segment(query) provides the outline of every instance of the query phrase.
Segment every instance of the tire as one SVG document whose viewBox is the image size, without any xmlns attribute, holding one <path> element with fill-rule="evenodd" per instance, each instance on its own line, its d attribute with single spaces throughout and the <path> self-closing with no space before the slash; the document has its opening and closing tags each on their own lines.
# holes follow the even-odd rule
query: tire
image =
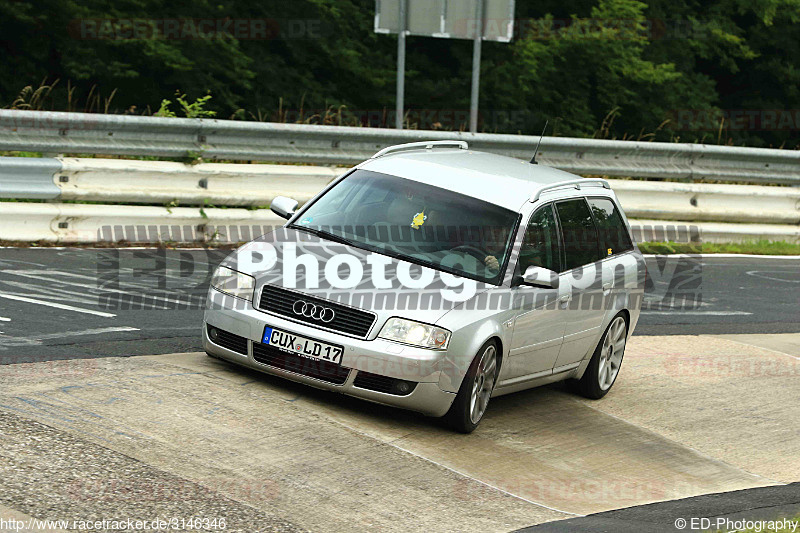
<svg viewBox="0 0 800 533">
<path fill-rule="evenodd" d="M 462 433 L 470 433 L 477 428 L 484 415 L 495 384 L 498 371 L 498 344 L 493 340 L 489 340 L 482 346 L 473 360 L 463 380 L 459 391 L 448 412 L 443 418 L 446 424 L 453 429 Z"/>
<path fill-rule="evenodd" d="M 589 364 L 580 380 L 569 380 L 568 385 L 571 390 L 589 399 L 600 399 L 608 393 L 615 382 L 622 364 L 627 337 L 628 325 L 624 315 L 620 313 L 614 317 L 605 332 L 594 352 Z"/>
</svg>

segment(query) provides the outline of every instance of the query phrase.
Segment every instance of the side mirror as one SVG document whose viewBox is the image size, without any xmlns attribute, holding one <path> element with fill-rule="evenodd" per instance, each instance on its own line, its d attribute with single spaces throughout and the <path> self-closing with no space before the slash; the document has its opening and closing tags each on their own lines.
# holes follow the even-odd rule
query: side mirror
<svg viewBox="0 0 800 533">
<path fill-rule="evenodd" d="M 291 218 L 295 213 L 299 204 L 297 200 L 282 196 L 278 196 L 272 200 L 270 207 L 271 211 L 277 215 L 287 220 Z"/>
<path fill-rule="evenodd" d="M 559 288 L 559 277 L 557 273 L 551 270 L 542 267 L 534 266 L 529 266 L 526 270 L 522 277 L 522 283 L 530 286 L 554 289 Z"/>
</svg>

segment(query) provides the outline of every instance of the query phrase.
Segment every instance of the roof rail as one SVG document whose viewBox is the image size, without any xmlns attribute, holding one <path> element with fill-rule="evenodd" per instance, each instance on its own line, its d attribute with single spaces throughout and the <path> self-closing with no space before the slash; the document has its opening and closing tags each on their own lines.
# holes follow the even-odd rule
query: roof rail
<svg viewBox="0 0 800 533">
<path fill-rule="evenodd" d="M 468 143 L 465 141 L 449 140 L 435 140 L 433 141 L 426 141 L 401 144 L 387 147 L 374 154 L 371 159 L 375 159 L 381 157 L 390 153 L 408 150 L 423 149 L 432 149 L 435 147 L 446 147 L 444 146 L 456 147 L 464 150 L 468 150 Z"/>
<path fill-rule="evenodd" d="M 593 186 L 600 186 L 607 189 L 611 188 L 609 183 L 606 180 L 598 178 L 580 178 L 582 179 L 571 180 L 543 186 L 536 191 L 530 198 L 531 203 L 538 201 L 542 193 L 556 189 L 566 187 L 573 187 L 576 189 L 580 190 L 582 186 L 588 185 Z"/>
</svg>

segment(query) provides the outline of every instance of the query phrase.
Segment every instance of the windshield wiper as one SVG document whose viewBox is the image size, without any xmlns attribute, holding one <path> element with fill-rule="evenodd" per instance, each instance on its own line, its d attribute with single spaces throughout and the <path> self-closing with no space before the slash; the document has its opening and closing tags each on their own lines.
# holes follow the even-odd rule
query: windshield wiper
<svg viewBox="0 0 800 533">
<path fill-rule="evenodd" d="M 341 236 L 325 230 L 292 224 L 288 226 L 290 228 L 300 230 L 328 240 L 347 245 L 356 246 L 356 244 L 349 240 Z"/>
</svg>

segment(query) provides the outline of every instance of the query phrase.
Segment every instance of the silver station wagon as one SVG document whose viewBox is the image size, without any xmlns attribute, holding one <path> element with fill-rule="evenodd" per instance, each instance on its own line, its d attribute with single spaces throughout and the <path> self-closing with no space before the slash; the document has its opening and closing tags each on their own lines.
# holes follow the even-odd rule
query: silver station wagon
<svg viewBox="0 0 800 533">
<path fill-rule="evenodd" d="M 291 198 L 276 197 L 270 208 L 288 222 L 233 252 L 217 269 L 211 281 L 204 318 L 203 345 L 209 355 L 301 383 L 442 418 L 457 431 L 470 432 L 480 424 L 490 398 L 566 379 L 572 391 L 594 400 L 605 396 L 618 377 L 627 340 L 638 321 L 645 275 L 643 258 L 631 237 L 629 224 L 606 180 L 584 178 L 527 161 L 474 151 L 461 141 L 432 141 L 388 147 L 337 179 L 300 208 Z"/>
</svg>

